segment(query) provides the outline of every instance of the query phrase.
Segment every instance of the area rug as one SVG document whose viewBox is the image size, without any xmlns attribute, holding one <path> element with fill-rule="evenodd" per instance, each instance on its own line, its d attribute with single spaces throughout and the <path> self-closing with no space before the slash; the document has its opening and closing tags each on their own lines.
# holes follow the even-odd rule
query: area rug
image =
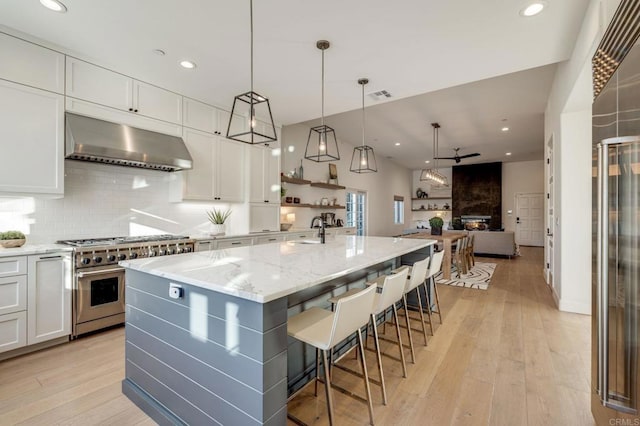
<svg viewBox="0 0 640 426">
<path fill-rule="evenodd" d="M 437 279 L 437 283 L 461 287 L 487 290 L 496 267 L 496 263 L 486 263 L 476 262 L 475 264 L 467 274 L 461 274 L 461 278 L 457 278 L 457 272 L 452 272 L 452 280 L 446 280 L 441 277 Z"/>
</svg>

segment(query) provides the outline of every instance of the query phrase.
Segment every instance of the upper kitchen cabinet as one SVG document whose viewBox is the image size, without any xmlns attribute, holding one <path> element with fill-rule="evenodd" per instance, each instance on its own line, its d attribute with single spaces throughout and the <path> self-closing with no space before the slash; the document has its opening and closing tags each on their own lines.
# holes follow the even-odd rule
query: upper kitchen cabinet
<svg viewBox="0 0 640 426">
<path fill-rule="evenodd" d="M 0 33 L 0 79 L 6 80 L 42 89 L 64 95 L 64 55 L 54 51 L 5 34 Z"/>
<path fill-rule="evenodd" d="M 250 202 L 261 203 L 270 203 L 279 204 L 281 199 L 280 194 L 280 149 L 261 145 L 259 146 L 250 146 L 250 156 L 249 160 L 250 166 Z"/>
<path fill-rule="evenodd" d="M 67 57 L 66 82 L 66 95 L 74 98 L 83 100 L 135 114 L 175 124 L 182 125 L 182 96 L 164 89 L 139 81 L 132 78 L 71 57 Z"/>
<path fill-rule="evenodd" d="M 185 128 L 183 136 L 188 149 L 193 159 L 193 169 L 182 172 L 184 177 L 182 198 L 186 200 L 218 201 L 225 202 L 244 202 L 244 171 L 245 145 L 235 142 L 207 133 L 191 129 Z"/>
<path fill-rule="evenodd" d="M 0 80 L 0 141 L 0 156 L 3 160 L 0 170 L 0 193 L 7 193 L 17 195 L 32 195 L 61 196 L 64 191 L 64 96 L 55 93 L 11 82 Z"/>
</svg>

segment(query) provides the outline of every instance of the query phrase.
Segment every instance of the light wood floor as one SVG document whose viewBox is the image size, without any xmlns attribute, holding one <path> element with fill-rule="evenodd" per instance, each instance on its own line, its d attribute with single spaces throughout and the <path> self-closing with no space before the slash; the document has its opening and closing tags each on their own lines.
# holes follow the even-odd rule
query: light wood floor
<svg viewBox="0 0 640 426">
<path fill-rule="evenodd" d="M 438 325 L 426 348 L 419 333 L 415 333 L 417 364 L 408 364 L 408 378 L 402 379 L 399 363 L 383 358 L 389 403 L 382 406 L 379 388 L 372 386 L 376 425 L 439 425 L 454 424 L 483 425 L 593 425 L 589 405 L 590 338 L 590 317 L 558 312 L 542 276 L 542 249 L 522 247 L 522 257 L 511 259 L 477 258 L 482 262 L 493 262 L 498 264 L 488 291 L 439 286 L 445 324 Z M 0 425 L 24 424 L 35 425 L 125 425 L 154 424 L 149 418 L 120 393 L 120 382 L 124 375 L 123 348 L 124 334 L 122 328 L 77 340 L 71 343 L 0 363 Z M 289 404 L 289 410 L 308 424 L 328 424 L 322 385 L 318 397 L 314 399 L 311 386 Z M 336 411 L 340 425 L 363 425 L 368 423 L 366 406 L 344 395 L 335 392 Z M 341 371 L 336 371 L 334 381 L 362 393 L 362 383 Z M 371 376 L 376 377 L 375 358 L 372 353 L 366 353 Z M 393 345 L 384 345 L 384 351 L 395 354 Z M 387 335 L 392 336 L 392 328 L 387 326 Z"/>
</svg>

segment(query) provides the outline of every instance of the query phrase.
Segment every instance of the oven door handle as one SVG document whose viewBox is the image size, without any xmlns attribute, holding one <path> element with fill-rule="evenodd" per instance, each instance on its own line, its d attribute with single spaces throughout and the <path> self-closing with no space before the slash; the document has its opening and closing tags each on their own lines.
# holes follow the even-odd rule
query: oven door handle
<svg viewBox="0 0 640 426">
<path fill-rule="evenodd" d="M 103 269 L 98 271 L 82 272 L 77 272 L 77 276 L 80 278 L 87 276 L 95 275 L 114 272 L 119 272 L 124 271 L 124 268 L 113 268 L 111 269 Z"/>
</svg>

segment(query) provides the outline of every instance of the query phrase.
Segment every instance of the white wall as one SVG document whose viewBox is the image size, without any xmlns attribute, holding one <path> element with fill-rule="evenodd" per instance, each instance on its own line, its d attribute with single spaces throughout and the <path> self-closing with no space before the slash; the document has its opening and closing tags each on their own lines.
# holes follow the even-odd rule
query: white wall
<svg viewBox="0 0 640 426">
<path fill-rule="evenodd" d="M 184 234 L 192 236 L 207 233 L 209 225 L 205 211 L 213 207 L 234 209 L 227 226 L 227 234 L 239 234 L 248 232 L 248 204 L 221 204 L 190 202 L 174 203 L 169 202 L 172 182 L 177 176 L 171 173 L 66 160 L 65 165 L 65 197 L 60 199 L 0 198 L 0 230 L 18 229 L 27 234 L 28 243 L 50 243 L 60 239 L 159 234 L 163 233 Z"/>
<path fill-rule="evenodd" d="M 411 216 L 410 206 L 411 190 L 411 171 L 377 155 L 378 172 L 361 174 L 349 172 L 353 146 L 344 141 L 339 141 L 340 160 L 332 163 L 337 165 L 339 184 L 348 188 L 366 191 L 368 202 L 367 231 L 370 236 L 390 236 L 399 234 L 410 224 Z M 304 156 L 309 130 L 306 126 L 297 124 L 283 127 L 282 134 L 282 161 L 281 169 L 284 173 L 300 166 L 300 161 Z M 345 190 L 337 191 L 290 184 L 285 184 L 287 195 L 301 198 L 301 203 L 311 203 L 324 197 L 330 198 L 337 197 L 339 204 L 344 205 Z M 281 211 L 282 215 L 293 212 L 296 216 L 295 228 L 308 228 L 313 216 L 319 215 L 321 211 L 336 212 L 336 218 L 345 219 L 345 210 L 298 208 L 283 207 Z M 328 179 L 328 163 L 318 163 L 308 160 L 303 160 L 304 176 L 306 180 L 319 181 Z M 398 225 L 393 224 L 393 195 L 403 196 L 405 200 L 405 223 Z"/>
<path fill-rule="evenodd" d="M 502 165 L 502 218 L 503 226 L 506 231 L 515 231 L 516 225 L 516 194 L 521 193 L 544 193 L 544 160 L 536 160 L 534 161 L 510 162 L 504 162 Z M 507 213 L 512 210 L 512 214 Z"/>
<path fill-rule="evenodd" d="M 545 153 L 547 142 L 553 137 L 554 191 L 554 224 L 545 224 L 553 229 L 554 259 L 544 259 L 553 265 L 553 291 L 560 310 L 587 314 L 591 313 L 591 278 L 590 274 L 591 256 L 591 103 L 590 60 L 620 0 L 592 0 L 587 11 L 570 60 L 559 65 L 552 87 L 545 114 Z"/>
</svg>

